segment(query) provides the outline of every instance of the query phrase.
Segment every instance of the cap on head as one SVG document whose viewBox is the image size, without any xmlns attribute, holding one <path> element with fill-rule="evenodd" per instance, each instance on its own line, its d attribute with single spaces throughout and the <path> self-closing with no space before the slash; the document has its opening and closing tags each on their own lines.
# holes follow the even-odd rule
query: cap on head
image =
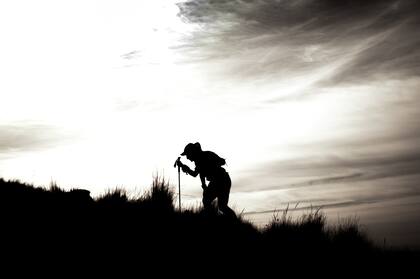
<svg viewBox="0 0 420 279">
<path fill-rule="evenodd" d="M 185 146 L 184 151 L 181 155 L 193 154 L 198 152 L 201 151 L 201 146 L 199 142 L 195 142 L 197 143 L 189 143 Z"/>
</svg>

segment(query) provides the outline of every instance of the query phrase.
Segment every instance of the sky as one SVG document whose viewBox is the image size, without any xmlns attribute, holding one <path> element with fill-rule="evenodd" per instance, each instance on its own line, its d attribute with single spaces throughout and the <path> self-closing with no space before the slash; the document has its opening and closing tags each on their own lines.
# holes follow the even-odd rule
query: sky
<svg viewBox="0 0 420 279">
<path fill-rule="evenodd" d="M 188 142 L 200 142 L 203 150 L 212 150 L 224 158 L 233 181 L 229 205 L 255 223 L 263 226 L 277 213 L 288 206 L 299 215 L 314 207 L 321 207 L 332 223 L 349 217 L 356 218 L 376 241 L 402 246 L 420 247 L 420 39 L 420 2 L 412 0 L 316 0 L 148 0 L 75 0 L 67 3 L 47 0 L 33 1 L 16 0 L 0 2 L 0 177 L 19 180 L 41 186 L 55 182 L 63 188 L 86 188 L 96 197 L 109 189 L 124 188 L 134 195 L 150 187 L 154 175 L 164 175 L 177 190 L 177 173 L 173 164 Z M 184 206 L 199 205 L 201 193 L 200 180 L 183 175 L 181 179 Z M 183 162 L 193 167 L 184 157 Z"/>
</svg>

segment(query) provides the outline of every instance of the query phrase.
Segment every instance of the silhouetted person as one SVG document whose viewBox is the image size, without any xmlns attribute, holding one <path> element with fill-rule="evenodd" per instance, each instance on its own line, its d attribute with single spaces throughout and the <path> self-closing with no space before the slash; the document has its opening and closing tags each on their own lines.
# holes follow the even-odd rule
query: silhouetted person
<svg viewBox="0 0 420 279">
<path fill-rule="evenodd" d="M 194 162 L 196 167 L 194 171 L 190 169 L 187 165 L 182 164 L 179 160 L 178 163 L 184 172 L 194 177 L 200 175 L 201 182 L 203 190 L 203 199 L 202 199 L 205 210 L 209 210 L 213 201 L 217 198 L 218 200 L 218 207 L 225 216 L 236 218 L 234 211 L 228 206 L 229 196 L 231 185 L 231 180 L 227 171 L 222 167 L 225 163 L 225 159 L 221 158 L 215 153 L 211 151 L 202 151 L 200 144 L 199 142 L 186 144 L 184 151 L 181 155 Z M 206 178 L 209 182 L 208 187 L 206 184 Z"/>
</svg>

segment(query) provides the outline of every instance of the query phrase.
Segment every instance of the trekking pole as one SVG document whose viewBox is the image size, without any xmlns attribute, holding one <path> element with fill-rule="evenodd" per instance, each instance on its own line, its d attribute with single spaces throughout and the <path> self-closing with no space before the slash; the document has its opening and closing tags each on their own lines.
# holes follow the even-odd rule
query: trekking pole
<svg viewBox="0 0 420 279">
<path fill-rule="evenodd" d="M 179 209 L 181 212 L 181 194 L 180 179 L 180 158 L 179 156 L 174 165 L 174 167 L 178 166 L 178 178 L 179 194 Z"/>
</svg>

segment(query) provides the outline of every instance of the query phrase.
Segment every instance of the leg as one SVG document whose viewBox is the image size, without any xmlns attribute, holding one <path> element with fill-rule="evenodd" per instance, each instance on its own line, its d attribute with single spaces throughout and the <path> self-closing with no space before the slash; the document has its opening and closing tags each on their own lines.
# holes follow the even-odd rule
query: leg
<svg viewBox="0 0 420 279">
<path fill-rule="evenodd" d="M 224 215 L 230 218 L 236 218 L 236 214 L 235 213 L 228 205 L 230 191 L 231 185 L 231 180 L 229 176 L 227 175 L 224 180 L 223 184 L 218 194 L 218 206 L 220 210 L 221 211 L 222 211 Z"/>
<path fill-rule="evenodd" d="M 203 200 L 202 198 L 203 206 L 205 211 L 208 211 L 212 209 L 212 203 L 216 197 L 216 194 L 213 188 L 210 187 L 210 184 L 209 187 L 205 190 L 203 192 Z"/>
<path fill-rule="evenodd" d="M 228 206 L 229 192 L 225 193 L 221 193 L 218 197 L 218 206 L 220 210 L 221 211 L 222 211 L 225 216 L 231 218 L 236 218 L 236 215 L 234 211 Z"/>
</svg>

